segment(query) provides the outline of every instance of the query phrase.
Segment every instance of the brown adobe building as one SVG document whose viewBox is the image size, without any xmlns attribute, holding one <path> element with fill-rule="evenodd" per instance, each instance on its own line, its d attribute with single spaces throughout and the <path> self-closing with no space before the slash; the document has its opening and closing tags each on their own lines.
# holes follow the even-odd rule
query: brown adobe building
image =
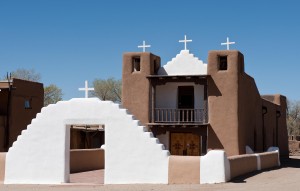
<svg viewBox="0 0 300 191">
<path fill-rule="evenodd" d="M 11 79 L 13 80 L 0 81 L 0 152 L 7 152 L 10 147 L 12 146 L 13 142 L 17 140 L 17 136 L 21 134 L 22 130 L 26 129 L 28 124 L 30 124 L 32 119 L 35 118 L 36 114 L 42 110 L 44 98 L 44 93 L 43 84 L 40 83 L 17 79 Z"/>
<path fill-rule="evenodd" d="M 205 155 L 209 149 L 224 149 L 228 156 L 246 154 L 249 147 L 255 152 L 262 152 L 273 146 L 279 147 L 281 156 L 288 156 L 288 141 L 286 121 L 286 97 L 281 95 L 271 95 L 261 96 L 252 77 L 244 72 L 244 55 L 237 50 L 210 51 L 208 55 L 208 65 L 204 64 L 187 51 L 183 50 L 174 59 L 161 68 L 160 57 L 147 52 L 135 52 L 123 54 L 122 97 L 122 104 L 154 134 L 170 151 L 172 155 Z"/>
</svg>

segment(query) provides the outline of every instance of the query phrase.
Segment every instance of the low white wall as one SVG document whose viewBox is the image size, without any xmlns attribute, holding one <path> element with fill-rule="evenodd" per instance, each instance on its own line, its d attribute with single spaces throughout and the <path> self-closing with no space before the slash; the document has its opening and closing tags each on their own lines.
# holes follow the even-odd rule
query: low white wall
<svg viewBox="0 0 300 191">
<path fill-rule="evenodd" d="M 280 166 L 279 154 L 279 150 L 278 147 L 272 147 L 267 150 L 267 152 L 259 153 L 248 154 L 232 156 L 228 157 L 229 161 L 230 161 L 231 177 L 232 178 L 251 172 L 258 170 L 261 170 L 278 166 Z"/>
<path fill-rule="evenodd" d="M 220 150 L 210 150 L 206 155 L 201 157 L 200 160 L 200 184 L 204 184 L 208 183 L 209 184 L 226 182 L 230 180 L 230 166 L 229 161 L 225 152 L 226 151 Z"/>
<path fill-rule="evenodd" d="M 73 99 L 69 101 L 61 101 L 54 105 L 50 105 L 42 109 L 42 111 L 22 133 L 7 153 L 5 171 L 5 184 L 59 184 L 69 181 L 70 133 L 69 125 L 74 124 L 105 124 L 105 184 L 115 184 L 156 183 L 167 184 L 168 180 L 168 160 L 169 152 L 163 149 L 163 145 L 158 143 L 158 139 L 154 138 L 150 132 L 144 132 L 145 127 L 139 126 L 139 121 L 133 120 L 133 116 L 128 114 L 126 109 L 121 109 L 118 105 L 108 101 L 101 101 L 95 98 L 84 99 Z"/>
</svg>

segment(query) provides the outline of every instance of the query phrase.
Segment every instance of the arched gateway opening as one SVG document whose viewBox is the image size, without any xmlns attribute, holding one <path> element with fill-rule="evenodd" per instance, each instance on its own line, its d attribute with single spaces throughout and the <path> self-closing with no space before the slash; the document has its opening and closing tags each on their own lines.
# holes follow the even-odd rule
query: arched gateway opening
<svg viewBox="0 0 300 191">
<path fill-rule="evenodd" d="M 71 125 L 78 124 L 84 124 L 88 125 L 97 124 L 105 124 L 105 163 L 104 184 L 111 184 L 159 183 L 167 184 L 168 180 L 168 163 L 169 151 L 165 150 L 162 144 L 160 144 L 157 138 L 154 138 L 151 132 L 146 132 L 144 127 L 128 113 L 127 109 L 120 108 L 120 106 L 109 101 L 101 101 L 97 98 L 79 99 L 80 98 L 67 101 L 61 101 L 56 104 L 45 107 L 22 133 L 17 140 L 9 150 L 6 157 L 5 178 L 4 184 L 55 184 L 66 183 L 70 181 L 70 131 Z"/>
</svg>

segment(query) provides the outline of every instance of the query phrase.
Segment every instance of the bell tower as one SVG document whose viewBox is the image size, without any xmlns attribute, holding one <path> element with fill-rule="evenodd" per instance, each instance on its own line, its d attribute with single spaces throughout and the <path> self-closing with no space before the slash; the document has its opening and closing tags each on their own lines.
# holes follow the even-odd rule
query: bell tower
<svg viewBox="0 0 300 191">
<path fill-rule="evenodd" d="M 155 55 L 148 52 L 132 52 L 128 53 L 124 53 L 123 58 L 122 84 L 122 103 L 123 107 L 127 109 L 144 124 L 149 123 L 150 115 L 150 92 L 151 88 L 149 80 L 148 81 L 147 76 L 156 75 L 158 70 L 160 67 L 160 57 Z"/>
</svg>

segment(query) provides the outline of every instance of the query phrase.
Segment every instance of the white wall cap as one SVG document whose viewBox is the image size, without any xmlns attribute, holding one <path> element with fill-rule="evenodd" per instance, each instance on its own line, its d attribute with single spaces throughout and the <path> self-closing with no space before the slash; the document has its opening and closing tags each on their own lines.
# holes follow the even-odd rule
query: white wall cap
<svg viewBox="0 0 300 191">
<path fill-rule="evenodd" d="M 230 180 L 230 164 L 226 154 L 224 150 L 210 150 L 206 155 L 201 157 L 200 160 L 200 184 L 204 184 L 208 183 L 209 184 L 226 182 Z"/>
</svg>

